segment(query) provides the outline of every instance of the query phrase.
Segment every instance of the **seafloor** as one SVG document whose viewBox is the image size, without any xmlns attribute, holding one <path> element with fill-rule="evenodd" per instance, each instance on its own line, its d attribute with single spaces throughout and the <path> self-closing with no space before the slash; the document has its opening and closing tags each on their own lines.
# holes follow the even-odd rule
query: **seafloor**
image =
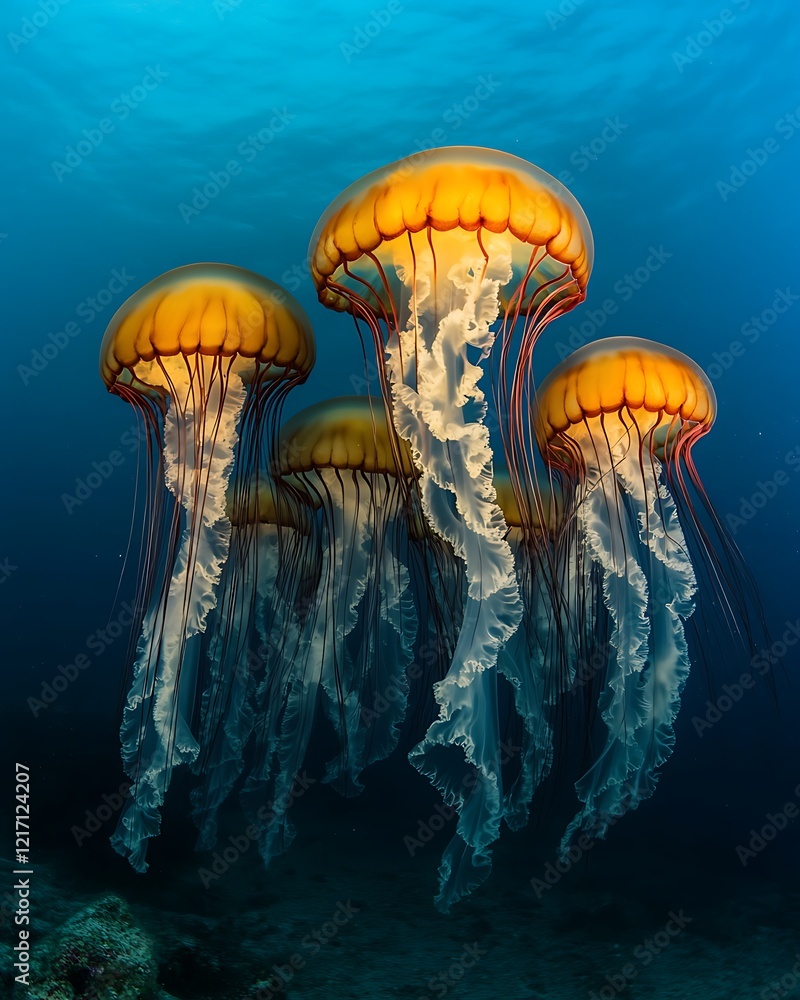
<svg viewBox="0 0 800 1000">
<path fill-rule="evenodd" d="M 508 1000 L 551 998 L 764 998 L 800 996 L 800 981 L 792 971 L 800 945 L 800 896 L 782 875 L 793 845 L 776 842 L 744 869 L 729 839 L 697 832 L 709 820 L 700 802 L 683 801 L 668 787 L 662 803 L 643 806 L 557 880 L 548 868 L 566 812 L 549 797 L 528 831 L 501 836 L 490 882 L 446 916 L 433 909 L 436 867 L 449 833 L 443 828 L 411 856 L 405 841 L 436 815 L 436 798 L 425 782 L 400 762 L 375 769 L 364 795 L 346 802 L 319 784 L 293 806 L 299 834 L 291 849 L 266 871 L 254 846 L 241 839 L 246 825 L 236 806 L 224 815 L 221 850 L 233 839 L 242 849 L 220 877 L 203 886 L 202 869 L 211 870 L 212 857 L 194 854 L 186 807 L 187 781 L 176 781 L 161 837 L 152 844 L 150 873 L 137 877 L 107 846 L 115 816 L 77 846 L 67 824 L 79 826 L 93 788 L 117 773 L 113 759 L 93 771 L 87 759 L 77 771 L 74 786 L 45 797 L 37 814 L 42 846 L 33 855 L 34 972 L 29 989 L 16 986 L 14 997 L 57 1000 L 163 1000 L 376 998 L 502 998 Z M 6 922 L 0 959 L 4 989 L 12 994 L 12 938 Z M 537 895 L 529 882 L 548 873 L 553 885 Z"/>
</svg>

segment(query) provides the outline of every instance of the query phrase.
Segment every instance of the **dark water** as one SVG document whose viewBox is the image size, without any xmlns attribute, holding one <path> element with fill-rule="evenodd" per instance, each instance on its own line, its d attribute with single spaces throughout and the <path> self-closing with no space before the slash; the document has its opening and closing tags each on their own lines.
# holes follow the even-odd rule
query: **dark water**
<svg viewBox="0 0 800 1000">
<path fill-rule="evenodd" d="M 326 4 L 282 8 L 257 0 L 141 3 L 13 0 L 3 12 L 2 60 L 5 154 L 0 165 L 4 346 L 1 584 L 3 611 L 2 788 L 10 836 L 15 761 L 31 772 L 34 948 L 91 902 L 113 893 L 126 901 L 153 948 L 160 989 L 175 997 L 506 997 L 800 997 L 800 901 L 796 650 L 800 425 L 797 418 L 798 258 L 796 179 L 800 162 L 800 87 L 795 66 L 800 24 L 794 4 L 733 0 L 730 4 L 545 2 L 509 8 L 451 4 Z M 224 814 L 221 861 L 196 853 L 187 810 L 189 779 L 176 777 L 147 876 L 136 876 L 108 846 L 123 781 L 117 738 L 129 638 L 123 604 L 134 600 L 130 578 L 116 594 L 130 528 L 138 465 L 134 419 L 97 377 L 97 354 L 107 321 L 128 295 L 162 271 L 195 260 L 224 260 L 272 277 L 299 298 L 315 325 L 319 363 L 305 386 L 288 399 L 287 414 L 334 393 L 364 391 L 364 367 L 351 324 L 319 307 L 306 267 L 307 242 L 322 211 L 345 186 L 369 171 L 424 147 L 460 144 L 488 146 L 526 158 L 562 180 L 579 200 L 592 225 L 597 255 L 586 303 L 548 327 L 536 355 L 542 375 L 571 350 L 607 335 L 639 335 L 682 349 L 706 369 L 719 399 L 719 419 L 695 454 L 706 488 L 757 580 L 773 645 L 752 690 L 725 692 L 750 665 L 735 646 L 694 634 L 695 661 L 676 726 L 676 746 L 655 795 L 563 874 L 555 869 L 557 841 L 575 806 L 568 769 L 549 782 L 526 832 L 502 835 L 489 882 L 446 917 L 433 909 L 437 865 L 449 834 L 439 829 L 436 794 L 400 755 L 369 771 L 365 795 L 345 802 L 317 782 L 296 804 L 299 833 L 293 848 L 266 872 L 234 807 Z M 0 938 L 4 990 L 12 985 L 13 915 L 6 908 Z M 75 978 L 74 997 L 111 996 Z M 16 900 L 9 864 L 1 888 Z"/>
</svg>

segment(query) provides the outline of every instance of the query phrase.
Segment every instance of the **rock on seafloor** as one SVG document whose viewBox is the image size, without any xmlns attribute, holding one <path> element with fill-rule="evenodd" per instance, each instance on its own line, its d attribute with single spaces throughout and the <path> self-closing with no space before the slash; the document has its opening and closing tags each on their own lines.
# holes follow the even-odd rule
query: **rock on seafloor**
<svg viewBox="0 0 800 1000">
<path fill-rule="evenodd" d="M 38 954 L 32 960 L 29 986 L 16 984 L 15 996 L 27 1000 L 152 1000 L 158 996 L 157 967 L 151 941 L 136 925 L 127 904 L 117 895 L 106 895 L 73 916 L 39 945 Z"/>
</svg>

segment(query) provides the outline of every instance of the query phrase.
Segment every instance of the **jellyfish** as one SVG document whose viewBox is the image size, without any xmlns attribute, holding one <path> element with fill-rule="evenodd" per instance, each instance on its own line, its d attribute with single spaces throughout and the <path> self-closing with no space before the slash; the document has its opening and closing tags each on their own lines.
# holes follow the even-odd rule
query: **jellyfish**
<svg viewBox="0 0 800 1000">
<path fill-rule="evenodd" d="M 200 832 L 198 848 L 209 850 L 216 844 L 218 811 L 244 770 L 246 749 L 252 740 L 258 744 L 252 772 L 247 776 L 252 788 L 276 744 L 276 733 L 291 664 L 299 653 L 300 627 L 293 603 L 302 580 L 314 509 L 300 490 L 288 491 L 265 474 L 256 477 L 228 514 L 232 525 L 230 552 L 223 571 L 217 604 L 210 614 L 207 655 L 209 676 L 203 696 L 200 728 L 203 751 L 194 765 L 202 780 L 192 793 L 193 817 Z"/>
<path fill-rule="evenodd" d="M 397 743 L 408 700 L 407 669 L 411 662 L 418 622 L 404 554 L 408 530 L 404 518 L 404 493 L 398 483 L 411 474 L 411 454 L 406 444 L 400 441 L 399 462 L 391 444 L 382 401 L 368 397 L 343 397 L 318 403 L 291 418 L 281 430 L 278 466 L 281 475 L 300 485 L 320 509 L 319 533 L 322 561 L 316 593 L 303 617 L 300 654 L 293 661 L 276 749 L 277 769 L 270 817 L 263 831 L 259 850 L 267 861 L 288 846 L 295 833 L 287 815 L 292 786 L 305 758 L 315 719 L 321 709 L 333 725 L 341 748 L 338 757 L 329 763 L 324 780 L 345 795 L 357 794 L 363 787 L 360 775 L 367 765 L 387 757 Z"/>
<path fill-rule="evenodd" d="M 160 810 L 175 766 L 196 761 L 200 748 L 195 723 L 201 691 L 201 636 L 217 599 L 217 589 L 230 546 L 231 525 L 225 509 L 229 485 L 235 496 L 268 461 L 283 401 L 289 389 L 305 380 L 314 362 L 314 340 L 307 317 L 291 296 L 267 279 L 233 266 L 207 263 L 184 266 L 161 275 L 131 296 L 112 318 L 101 346 L 100 373 L 109 390 L 132 404 L 147 429 L 149 485 L 138 597 L 145 610 L 121 730 L 123 762 L 133 785 L 111 844 L 138 871 L 146 871 L 146 842 L 160 830 Z"/>
<path fill-rule="evenodd" d="M 249 696 L 240 716 L 251 742 L 246 771 L 241 760 L 236 760 L 236 774 L 229 774 L 219 793 L 220 802 L 231 789 L 238 775 L 244 771 L 245 778 L 239 793 L 240 802 L 249 822 L 263 832 L 275 818 L 274 802 L 269 795 L 277 763 L 287 752 L 282 741 L 287 707 L 297 708 L 297 681 L 308 656 L 304 624 L 309 592 L 316 593 L 321 561 L 318 532 L 315 526 L 318 506 L 294 476 L 283 479 L 264 479 L 259 482 L 255 505 L 246 512 L 247 521 L 258 521 L 258 581 L 255 587 L 250 644 L 244 657 Z M 201 838 L 200 846 L 209 849 L 213 844 L 210 838 Z M 304 707 L 310 708 L 309 723 L 313 720 L 315 705 L 313 700 Z M 267 861 L 272 855 L 265 847 L 262 852 Z M 270 839 L 263 833 L 262 845 Z"/>
<path fill-rule="evenodd" d="M 564 520 L 574 522 L 575 532 L 566 534 L 571 550 L 566 560 L 575 579 L 588 582 L 587 608 L 597 607 L 596 592 L 606 609 L 610 644 L 600 711 L 605 730 L 604 746 L 575 787 L 583 806 L 569 825 L 560 844 L 563 857 L 580 833 L 603 838 L 610 824 L 653 794 L 661 767 L 672 753 L 675 741 L 674 723 L 691 665 L 684 626 L 694 610 L 697 579 L 687 538 L 702 538 L 705 531 L 690 502 L 689 488 L 692 484 L 704 495 L 692 457 L 693 446 L 713 425 L 717 404 L 710 381 L 696 364 L 676 350 L 634 337 L 616 337 L 588 345 L 570 356 L 549 375 L 539 389 L 535 422 L 542 452 L 562 482 L 568 505 Z"/>
<path fill-rule="evenodd" d="M 591 267 L 591 233 L 580 206 L 562 185 L 535 166 L 508 154 L 484 149 L 453 147 L 420 153 L 372 173 L 347 189 L 324 213 L 311 240 L 311 270 L 321 303 L 337 311 L 349 311 L 373 341 L 387 414 L 399 438 L 409 440 L 419 475 L 412 479 L 429 526 L 452 546 L 467 583 L 461 625 L 448 673 L 434 687 L 440 714 L 410 757 L 459 815 L 457 831 L 442 860 L 437 906 L 445 910 L 486 878 L 490 869 L 489 847 L 496 837 L 503 807 L 497 768 L 496 679 L 497 653 L 520 624 L 522 609 L 511 550 L 493 484 L 493 456 L 486 419 L 487 402 L 482 380 L 498 350 L 495 392 L 503 406 L 520 408 L 529 379 L 531 346 L 547 322 L 582 300 Z M 522 439 L 504 443 L 517 484 L 527 466 Z M 515 419 L 503 435 L 520 434 L 521 419 Z"/>
</svg>

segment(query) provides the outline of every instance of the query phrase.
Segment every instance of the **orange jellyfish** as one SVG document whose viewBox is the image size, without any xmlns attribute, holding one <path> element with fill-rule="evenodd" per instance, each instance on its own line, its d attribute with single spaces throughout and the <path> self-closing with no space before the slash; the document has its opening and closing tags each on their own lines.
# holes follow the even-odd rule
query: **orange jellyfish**
<svg viewBox="0 0 800 1000">
<path fill-rule="evenodd" d="M 264 689 L 272 689 L 266 700 L 280 703 L 266 711 L 269 730 L 258 767 L 246 780 L 241 797 L 248 817 L 259 826 L 259 850 L 266 863 L 291 845 L 295 832 L 288 813 L 320 709 L 333 725 L 341 751 L 329 764 L 325 780 L 345 795 L 362 790 L 361 773 L 366 766 L 387 756 L 395 746 L 406 711 L 409 689 L 406 671 L 412 660 L 418 619 L 406 561 L 408 534 L 404 491 L 399 484 L 413 472 L 409 447 L 400 441 L 399 460 L 389 433 L 382 401 L 367 397 L 344 397 L 320 402 L 292 417 L 281 429 L 276 468 L 281 489 L 306 495 L 318 512 L 313 533 L 304 539 L 307 564 L 319 563 L 314 572 L 315 591 L 297 603 L 298 640 L 293 655 L 285 657 L 281 684 L 266 679 Z"/>
<path fill-rule="evenodd" d="M 193 725 L 201 687 L 200 639 L 217 598 L 217 588 L 230 545 L 231 526 L 225 510 L 229 484 L 235 497 L 268 462 L 285 393 L 306 379 L 316 356 L 310 323 L 298 303 L 280 287 L 254 273 L 220 263 L 186 265 L 161 275 L 131 296 L 115 314 L 106 331 L 100 354 L 100 372 L 108 389 L 132 405 L 147 428 L 150 490 L 138 599 L 145 609 L 121 731 L 123 759 L 133 787 L 111 844 L 139 871 L 146 870 L 146 841 L 160 831 L 160 811 L 174 766 L 195 761 L 201 748 Z"/>
<path fill-rule="evenodd" d="M 523 614 L 511 552 L 493 484 L 493 455 L 485 419 L 487 407 L 482 380 L 493 360 L 493 388 L 501 411 L 509 413 L 503 446 L 517 492 L 532 478 L 532 443 L 525 415 L 529 395 L 532 346 L 545 324 L 583 300 L 591 267 L 592 243 L 588 222 L 573 196 L 544 170 L 508 154 L 487 149 L 452 147 L 417 154 L 365 176 L 332 202 L 317 226 L 310 245 L 311 270 L 322 304 L 349 313 L 368 330 L 374 345 L 386 410 L 399 437 L 408 440 L 419 470 L 418 487 L 428 525 L 451 544 L 468 584 L 462 623 L 449 672 L 435 687 L 440 716 L 411 756 L 419 770 L 428 775 L 459 814 L 458 831 L 442 859 L 438 905 L 444 909 L 485 879 L 490 869 L 489 846 L 496 837 L 503 806 L 493 763 L 497 752 L 481 730 L 484 711 L 495 702 L 495 668 L 499 649 L 515 631 Z"/>
<path fill-rule="evenodd" d="M 293 417 L 281 430 L 279 458 L 280 473 L 298 482 L 320 507 L 322 563 L 315 605 L 307 620 L 306 636 L 315 673 L 323 689 L 325 708 L 338 733 L 342 749 L 339 759 L 329 766 L 326 780 L 346 794 L 361 791 L 360 773 L 368 763 L 384 758 L 396 744 L 406 707 L 408 691 L 406 669 L 412 660 L 418 620 L 407 565 L 408 532 L 403 484 L 413 471 L 408 443 L 400 441 L 398 463 L 381 400 L 366 396 L 348 396 L 320 402 Z M 381 711 L 373 711 L 371 704 L 375 697 L 383 698 Z"/>
<path fill-rule="evenodd" d="M 716 415 L 716 399 L 709 379 L 690 358 L 665 346 L 632 337 L 617 337 L 591 344 L 566 359 L 541 384 L 534 418 L 541 449 L 562 484 L 567 502 L 561 541 L 568 549 L 563 564 L 587 599 L 573 603 L 573 613 L 584 622 L 587 633 L 603 633 L 605 615 L 610 642 L 600 707 L 606 740 L 597 758 L 575 786 L 583 806 L 569 826 L 560 845 L 563 856 L 581 832 L 603 838 L 611 822 L 653 794 L 661 768 L 675 747 L 674 722 L 691 665 L 684 624 L 694 611 L 698 579 L 690 556 L 695 555 L 709 568 L 708 578 L 722 587 L 726 576 L 722 562 L 727 556 L 734 564 L 737 556 L 707 500 L 691 454 L 696 442 L 710 430 Z M 718 533 L 716 552 L 703 521 L 709 520 Z M 693 505 L 691 497 L 699 497 L 703 506 Z"/>
</svg>

